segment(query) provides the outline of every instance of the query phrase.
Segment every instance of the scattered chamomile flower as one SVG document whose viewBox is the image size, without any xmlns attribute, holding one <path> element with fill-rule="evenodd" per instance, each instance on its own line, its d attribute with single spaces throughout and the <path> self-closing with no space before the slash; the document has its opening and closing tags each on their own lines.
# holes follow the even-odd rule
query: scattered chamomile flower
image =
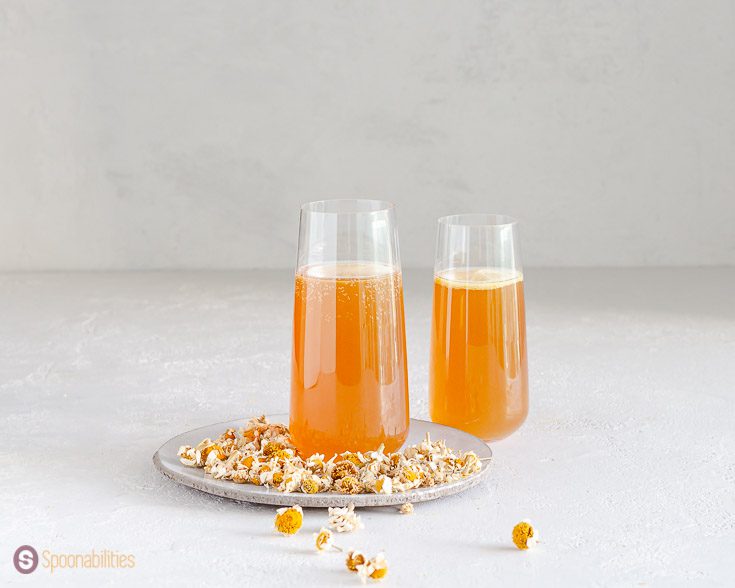
<svg viewBox="0 0 735 588">
<path fill-rule="evenodd" d="M 538 531 L 534 529 L 530 521 L 525 519 L 513 527 L 512 538 L 514 543 L 518 549 L 526 550 L 535 545 L 538 541 Z"/>
<path fill-rule="evenodd" d="M 330 549 L 333 545 L 333 534 L 329 529 L 322 527 L 319 532 L 314 534 L 315 542 L 315 546 L 318 552 L 321 553 L 326 551 Z"/>
<path fill-rule="evenodd" d="M 387 575 L 388 569 L 387 561 L 382 553 L 380 553 L 365 563 L 357 566 L 357 571 L 363 583 L 369 578 L 376 580 L 381 580 Z"/>
<path fill-rule="evenodd" d="M 338 508 L 334 507 L 329 507 L 328 512 L 328 527 L 333 530 L 339 533 L 346 532 L 350 532 L 364 527 L 359 516 L 354 511 L 354 504 L 350 503 L 347 507 Z"/>
<path fill-rule="evenodd" d="M 387 574 L 388 570 L 388 566 L 387 561 L 383 553 L 379 553 L 374 558 L 370 560 L 373 566 L 373 571 L 370 577 L 374 579 L 380 579 L 384 578 Z"/>
<path fill-rule="evenodd" d="M 300 529 L 303 523 L 303 512 L 301 507 L 297 505 L 294 506 L 281 508 L 276 511 L 276 515 L 274 523 L 276 530 L 284 535 L 293 535 Z"/>
<path fill-rule="evenodd" d="M 358 567 L 363 565 L 366 561 L 365 556 L 361 552 L 351 549 L 347 552 L 346 562 L 346 566 L 349 571 L 354 572 L 358 572 Z"/>
<path fill-rule="evenodd" d="M 400 506 L 399 511 L 400 514 L 413 514 L 414 512 L 414 507 L 412 503 L 408 502 Z"/>
</svg>

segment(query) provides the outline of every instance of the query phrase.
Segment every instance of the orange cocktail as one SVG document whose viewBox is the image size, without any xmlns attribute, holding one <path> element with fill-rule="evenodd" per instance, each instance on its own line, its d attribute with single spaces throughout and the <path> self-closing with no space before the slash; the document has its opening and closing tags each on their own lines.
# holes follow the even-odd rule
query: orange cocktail
<svg viewBox="0 0 735 588">
<path fill-rule="evenodd" d="M 521 425 L 528 413 L 528 384 L 523 279 L 521 273 L 475 268 L 448 270 L 435 276 L 431 352 L 430 389 L 431 420 L 463 429 L 487 440 L 496 440 L 507 436 Z"/>
<path fill-rule="evenodd" d="M 318 452 L 329 455 L 346 451 L 370 451 L 384 443 L 388 452 L 398 449 L 405 439 L 408 429 L 406 360 L 403 301 L 401 275 L 387 267 L 352 264 L 306 268 L 295 277 L 294 324 L 290 429 L 297 447 L 306 455 Z"/>
</svg>

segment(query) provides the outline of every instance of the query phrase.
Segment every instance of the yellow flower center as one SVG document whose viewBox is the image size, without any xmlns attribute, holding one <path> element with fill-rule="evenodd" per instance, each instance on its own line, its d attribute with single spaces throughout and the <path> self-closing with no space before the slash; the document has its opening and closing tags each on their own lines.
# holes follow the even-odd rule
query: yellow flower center
<svg viewBox="0 0 735 588">
<path fill-rule="evenodd" d="M 355 572 L 357 571 L 357 566 L 365 564 L 365 559 L 363 555 L 359 553 L 353 552 L 349 552 L 346 561 L 346 565 L 349 570 Z"/>
<path fill-rule="evenodd" d="M 516 525 L 513 530 L 512 537 L 514 543 L 519 549 L 524 550 L 528 549 L 528 539 L 534 536 L 534 532 L 533 528 L 529 523 L 521 522 Z"/>
<path fill-rule="evenodd" d="M 218 459 L 223 460 L 225 459 L 225 455 L 220 445 L 216 444 L 212 444 L 201 451 L 202 461 L 206 463 L 207 458 L 212 451 L 216 451 L 216 456 L 217 454 Z"/>
<path fill-rule="evenodd" d="M 410 482 L 415 482 L 418 478 L 418 474 L 411 469 L 407 467 L 403 467 L 403 474 L 406 479 Z"/>
<path fill-rule="evenodd" d="M 303 521 L 303 514 L 296 509 L 290 508 L 283 513 L 276 515 L 275 526 L 278 531 L 284 534 L 291 535 L 296 533 L 301 528 Z"/>
<path fill-rule="evenodd" d="M 302 483 L 302 492 L 309 494 L 313 494 L 318 492 L 319 486 L 317 482 L 312 478 L 306 478 Z"/>
<path fill-rule="evenodd" d="M 384 568 L 376 568 L 370 575 L 371 578 L 376 579 L 380 579 L 384 578 L 387 574 L 387 567 L 382 567 Z"/>
<path fill-rule="evenodd" d="M 317 535 L 316 540 L 316 547 L 319 551 L 326 549 L 327 546 L 330 539 L 330 534 L 326 532 L 322 531 Z"/>
<path fill-rule="evenodd" d="M 281 450 L 285 449 L 285 446 L 283 444 L 276 442 L 269 442 L 263 449 L 263 455 L 269 456 Z"/>
<path fill-rule="evenodd" d="M 342 459 L 341 461 L 348 461 L 358 467 L 362 466 L 362 463 L 358 456 L 354 453 L 346 452 L 341 455 Z"/>
<path fill-rule="evenodd" d="M 347 476 L 342 478 L 339 487 L 340 490 L 344 493 L 354 494 L 359 492 L 361 488 L 359 481 L 353 476 Z"/>
</svg>

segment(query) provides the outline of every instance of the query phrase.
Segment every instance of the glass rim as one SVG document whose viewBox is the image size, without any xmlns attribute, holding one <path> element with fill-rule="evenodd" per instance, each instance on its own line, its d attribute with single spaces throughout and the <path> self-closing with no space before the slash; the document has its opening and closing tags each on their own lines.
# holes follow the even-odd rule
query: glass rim
<svg viewBox="0 0 735 588">
<path fill-rule="evenodd" d="M 450 226 L 469 227 L 475 226 L 478 227 L 500 227 L 513 226 L 518 224 L 518 220 L 508 215 L 484 213 L 462 213 L 458 214 L 443 216 L 438 219 L 438 224 Z"/>
<path fill-rule="evenodd" d="M 370 214 L 395 210 L 396 205 L 392 202 L 384 200 L 376 199 L 345 198 L 343 199 L 326 199 L 307 202 L 301 205 L 301 211 L 306 212 L 320 214 Z"/>
</svg>

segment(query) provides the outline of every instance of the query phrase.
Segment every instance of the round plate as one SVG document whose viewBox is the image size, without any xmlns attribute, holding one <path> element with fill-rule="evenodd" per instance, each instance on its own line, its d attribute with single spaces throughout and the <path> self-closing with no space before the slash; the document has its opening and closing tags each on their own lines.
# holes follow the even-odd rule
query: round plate
<svg viewBox="0 0 735 588">
<path fill-rule="evenodd" d="M 176 453 L 181 445 L 196 445 L 204 438 L 216 438 L 228 428 L 239 428 L 244 426 L 248 419 L 240 419 L 232 421 L 212 424 L 179 435 L 166 442 L 153 456 L 154 465 L 163 474 L 177 483 L 214 495 L 237 500 L 263 504 L 284 506 L 299 505 L 303 507 L 326 507 L 345 506 L 352 502 L 356 507 L 394 505 L 427 501 L 459 493 L 480 483 L 487 475 L 492 454 L 486 443 L 471 434 L 446 426 L 422 420 L 411 419 L 409 433 L 405 446 L 420 443 L 428 431 L 433 441 L 444 439 L 448 447 L 455 451 L 474 451 L 482 461 L 480 472 L 458 481 L 388 495 L 376 494 L 357 494 L 351 495 L 332 492 L 313 494 L 279 492 L 275 489 L 249 484 L 239 484 L 206 476 L 203 469 L 186 466 L 180 463 Z M 269 422 L 288 424 L 287 413 L 267 416 Z"/>
</svg>

